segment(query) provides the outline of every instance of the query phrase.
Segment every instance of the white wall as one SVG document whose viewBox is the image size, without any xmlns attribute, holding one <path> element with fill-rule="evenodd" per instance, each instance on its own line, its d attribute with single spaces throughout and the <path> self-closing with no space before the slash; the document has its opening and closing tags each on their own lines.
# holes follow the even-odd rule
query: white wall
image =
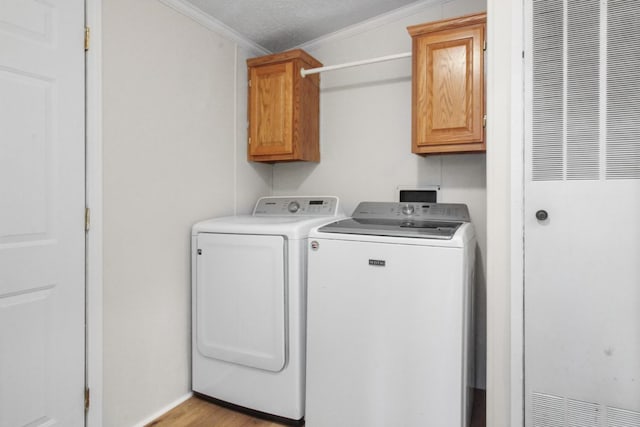
<svg viewBox="0 0 640 427">
<path fill-rule="evenodd" d="M 485 277 L 486 220 L 485 155 L 477 154 L 421 157 L 410 153 L 410 114 L 411 72 L 409 59 L 323 74 L 321 98 L 321 162 L 265 165 L 246 162 L 246 58 L 261 54 L 216 33 L 154 0 L 111 0 L 103 1 L 104 255 L 104 426 L 129 426 L 147 419 L 190 392 L 190 305 L 189 228 L 195 221 L 208 217 L 249 212 L 257 197 L 266 194 L 337 194 L 349 213 L 360 200 L 394 200 L 397 185 L 442 185 L 441 201 L 468 203 L 478 233 L 477 296 L 479 336 L 479 386 L 484 385 Z M 391 19 L 367 22 L 304 47 L 326 65 L 406 51 L 412 46 L 405 26 L 486 10 L 485 0 L 455 0 L 407 10 Z"/>
<path fill-rule="evenodd" d="M 411 153 L 411 59 L 404 59 L 395 61 L 324 73 L 321 77 L 321 103 L 320 110 L 321 163 L 281 163 L 274 166 L 274 193 L 279 195 L 290 194 L 329 194 L 339 196 L 347 213 L 351 213 L 359 201 L 367 200 L 382 201 L 397 201 L 396 189 L 399 184 L 415 186 L 437 184 L 441 185 L 441 202 L 467 202 L 477 232 L 478 244 L 476 269 L 477 385 L 483 388 L 485 379 L 486 291 L 485 270 L 486 236 L 486 171 L 484 154 L 441 155 L 422 157 Z M 302 47 L 325 65 L 334 64 L 411 51 L 411 39 L 406 30 L 407 26 L 486 10 L 486 0 L 456 0 L 408 8 L 388 16 L 382 20 L 369 21 Z"/>
<path fill-rule="evenodd" d="M 109 0 L 103 2 L 103 51 L 104 289 L 104 426 L 131 426 L 149 417 L 190 392 L 190 228 L 193 223 L 204 218 L 248 211 L 257 197 L 271 192 L 271 166 L 249 164 L 245 159 L 246 69 L 244 61 L 249 52 L 155 0 Z"/>
</svg>

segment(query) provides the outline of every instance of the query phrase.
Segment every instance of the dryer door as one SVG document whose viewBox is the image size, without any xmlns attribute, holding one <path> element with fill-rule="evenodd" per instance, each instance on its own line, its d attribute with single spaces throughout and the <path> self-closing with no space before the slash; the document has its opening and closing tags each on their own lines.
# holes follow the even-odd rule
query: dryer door
<svg viewBox="0 0 640 427">
<path fill-rule="evenodd" d="M 286 298 L 286 275 L 285 270 L 286 242 L 283 236 L 218 234 L 202 233 L 197 237 L 196 283 L 195 296 L 197 349 L 203 356 L 275 372 L 282 370 L 285 364 L 286 328 L 285 322 Z"/>
</svg>

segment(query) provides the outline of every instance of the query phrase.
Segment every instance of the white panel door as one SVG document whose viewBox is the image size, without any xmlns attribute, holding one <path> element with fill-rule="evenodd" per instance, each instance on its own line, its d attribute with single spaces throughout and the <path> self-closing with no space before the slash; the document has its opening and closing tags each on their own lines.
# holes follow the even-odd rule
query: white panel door
<svg viewBox="0 0 640 427">
<path fill-rule="evenodd" d="M 80 0 L 51 1 L 41 0 L 5 0 L 0 3 L 0 426 L 84 426 L 84 190 L 84 2 Z"/>
<path fill-rule="evenodd" d="M 260 235 L 244 235 L 201 233 L 197 237 L 196 298 L 196 333 L 197 349 L 203 356 L 265 370 L 277 372 L 284 368 L 286 360 L 286 283 L 285 240 L 283 236 Z"/>
<path fill-rule="evenodd" d="M 640 11 L 637 0 L 528 0 L 528 97 L 525 170 L 525 400 L 526 426 L 640 427 L 640 48 Z"/>
</svg>

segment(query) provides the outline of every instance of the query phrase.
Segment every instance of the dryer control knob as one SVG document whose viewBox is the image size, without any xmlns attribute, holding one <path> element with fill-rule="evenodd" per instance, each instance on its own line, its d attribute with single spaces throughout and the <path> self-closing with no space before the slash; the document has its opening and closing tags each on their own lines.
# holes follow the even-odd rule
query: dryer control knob
<svg viewBox="0 0 640 427">
<path fill-rule="evenodd" d="M 413 205 L 410 205 L 408 204 L 402 207 L 402 213 L 406 215 L 410 215 L 414 213 L 414 209 Z"/>
<path fill-rule="evenodd" d="M 288 211 L 291 213 L 296 213 L 300 208 L 299 202 L 293 201 L 289 203 L 288 207 Z"/>
</svg>

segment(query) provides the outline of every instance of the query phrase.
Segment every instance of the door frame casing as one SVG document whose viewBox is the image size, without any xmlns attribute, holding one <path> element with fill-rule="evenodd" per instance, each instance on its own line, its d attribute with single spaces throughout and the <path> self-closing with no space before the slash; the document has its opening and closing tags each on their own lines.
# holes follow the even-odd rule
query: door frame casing
<svg viewBox="0 0 640 427">
<path fill-rule="evenodd" d="M 520 427 L 524 425 L 524 305 L 524 265 L 523 226 L 524 194 L 524 53 L 524 0 L 509 2 L 498 0 L 487 0 L 487 155 L 487 314 L 487 424 L 496 427 Z"/>
<path fill-rule="evenodd" d="M 488 0 L 488 31 L 489 51 L 487 61 L 489 76 L 487 139 L 487 164 L 502 164 L 502 176 L 487 174 L 487 196 L 488 220 L 509 236 L 500 243 L 508 243 L 507 247 L 488 246 L 488 272 L 500 273 L 499 282 L 490 287 L 496 290 L 488 295 L 488 314 L 495 309 L 506 313 L 510 323 L 489 325 L 487 348 L 506 348 L 509 354 L 507 360 L 488 357 L 487 382 L 487 425 L 500 426 L 491 422 L 493 417 L 508 420 L 504 426 L 523 426 L 523 297 L 523 237 L 523 136 L 522 116 L 524 111 L 523 88 L 523 0 L 515 2 L 504 2 L 500 0 Z M 86 150 L 86 202 L 91 211 L 91 226 L 87 241 L 87 383 L 91 391 L 91 403 L 85 424 L 89 427 L 102 426 L 103 398 L 103 280 L 102 273 L 103 269 L 102 154 L 102 0 L 85 0 L 86 23 L 91 29 L 91 45 L 86 58 L 86 121 L 87 125 Z M 495 83 L 509 81 L 508 102 L 493 95 L 492 79 Z M 500 116 L 495 113 L 507 109 L 510 120 L 491 120 Z M 506 299 L 494 299 L 495 293 L 505 289 L 510 290 Z M 508 406 L 500 407 L 504 394 L 508 400 Z M 509 166 L 504 166 L 503 160 L 509 160 Z M 507 46 L 501 53 L 499 47 Z"/>
<path fill-rule="evenodd" d="M 103 259 L 102 255 L 103 247 L 103 222 L 102 203 L 103 199 L 102 182 L 102 78 L 102 0 L 85 0 L 85 25 L 90 28 L 90 45 L 85 58 L 85 84 L 86 156 L 85 160 L 86 176 L 86 205 L 90 210 L 90 226 L 86 241 L 86 319 L 86 383 L 90 391 L 90 405 L 86 417 L 85 425 L 89 427 L 101 427 L 103 418 Z"/>
</svg>

